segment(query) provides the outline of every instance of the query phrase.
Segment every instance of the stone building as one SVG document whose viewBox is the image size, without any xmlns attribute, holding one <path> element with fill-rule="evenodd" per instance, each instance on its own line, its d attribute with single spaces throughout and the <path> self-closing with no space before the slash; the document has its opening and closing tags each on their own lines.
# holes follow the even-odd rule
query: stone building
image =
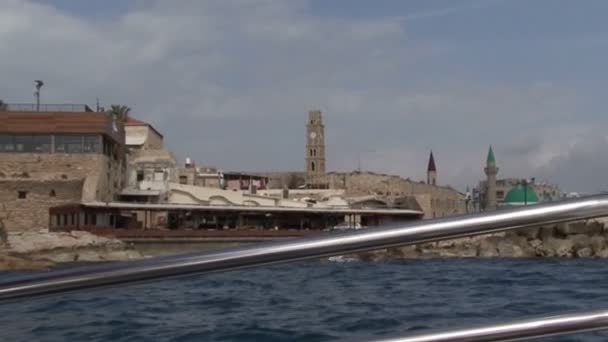
<svg viewBox="0 0 608 342">
<path fill-rule="evenodd" d="M 269 181 L 268 177 L 260 174 L 245 172 L 237 172 L 231 171 L 225 172 L 213 167 L 198 167 L 188 159 L 183 167 L 177 169 L 179 184 L 216 188 L 227 190 L 240 191 L 246 191 L 254 193 L 259 189 L 266 189 Z"/>
<path fill-rule="evenodd" d="M 33 107 L 29 107 L 9 106 L 0 111 L 0 201 L 3 205 L 1 215 L 9 218 L 4 220 L 7 230 L 13 231 L 38 230 L 49 226 L 49 208 L 64 203 L 95 201 L 112 201 L 124 186 L 125 156 L 124 124 L 115 117 L 105 112 L 93 112 L 87 105 L 76 105 L 56 107 L 52 105 L 43 105 L 43 111 L 32 111 Z"/>
<path fill-rule="evenodd" d="M 130 116 L 125 123 L 125 137 L 127 149 L 127 185 L 121 193 L 121 199 L 129 201 L 148 202 L 160 202 L 165 198 L 168 191 L 168 183 L 177 181 L 176 161 L 172 153 L 163 147 L 163 135 L 150 124 L 136 119 Z"/>
</svg>

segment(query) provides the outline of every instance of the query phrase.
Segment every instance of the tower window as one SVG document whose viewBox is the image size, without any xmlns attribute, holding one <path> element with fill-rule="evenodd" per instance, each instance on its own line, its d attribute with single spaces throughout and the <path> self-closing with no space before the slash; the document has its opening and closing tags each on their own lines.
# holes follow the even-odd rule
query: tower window
<svg viewBox="0 0 608 342">
<path fill-rule="evenodd" d="M 315 171 L 315 164 L 313 161 L 311 164 L 311 171 Z"/>
<path fill-rule="evenodd" d="M 49 196 L 52 197 L 56 197 L 56 193 L 54 189 L 53 188 L 50 192 Z"/>
<path fill-rule="evenodd" d="M 137 182 L 140 182 L 144 180 L 144 171 L 142 170 L 138 170 L 136 175 L 137 179 Z"/>
<path fill-rule="evenodd" d="M 27 191 L 18 191 L 18 198 L 21 199 L 26 199 L 27 197 Z"/>
<path fill-rule="evenodd" d="M 310 149 L 310 156 L 313 156 L 313 151 L 314 150 Z"/>
</svg>

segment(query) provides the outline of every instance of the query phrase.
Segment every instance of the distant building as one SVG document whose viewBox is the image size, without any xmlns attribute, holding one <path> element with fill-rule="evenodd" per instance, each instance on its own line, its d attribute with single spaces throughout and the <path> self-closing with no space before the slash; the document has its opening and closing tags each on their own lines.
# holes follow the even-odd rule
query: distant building
<svg viewBox="0 0 608 342">
<path fill-rule="evenodd" d="M 104 112 L 93 112 L 87 105 L 40 105 L 40 111 L 35 111 L 35 105 L 18 104 L 0 109 L 0 217 L 5 217 L 4 221 L 8 231 L 44 229 L 49 227 L 49 208 L 58 204 L 87 201 L 113 201 L 124 186 L 125 162 L 125 140 L 124 125 L 116 117 Z M 61 217 L 62 220 L 75 220 L 75 217 Z"/>
<path fill-rule="evenodd" d="M 121 200 L 132 202 L 158 203 L 168 199 L 169 183 L 177 181 L 176 162 L 172 153 L 163 147 L 163 135 L 150 124 L 128 116 L 125 125 L 125 139 L 128 152 L 127 157 L 127 185 L 121 192 Z"/>
<path fill-rule="evenodd" d="M 538 182 L 534 179 L 527 180 L 516 178 L 507 178 L 497 179 L 496 176 L 498 169 L 494 152 L 490 146 L 485 171 L 488 176 L 486 180 L 480 182 L 478 186 L 474 191 L 481 210 L 492 210 L 507 205 L 514 205 L 538 203 L 556 201 L 563 197 L 558 185 L 545 182 Z"/>
</svg>

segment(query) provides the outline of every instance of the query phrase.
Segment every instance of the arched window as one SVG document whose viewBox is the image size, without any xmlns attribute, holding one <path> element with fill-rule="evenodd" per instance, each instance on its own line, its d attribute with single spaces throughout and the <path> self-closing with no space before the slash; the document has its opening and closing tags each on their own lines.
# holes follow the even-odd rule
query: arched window
<svg viewBox="0 0 608 342">
<path fill-rule="evenodd" d="M 313 154 L 313 149 L 310 149 L 310 155 L 312 158 Z"/>
<path fill-rule="evenodd" d="M 311 162 L 311 171 L 315 171 L 315 163 L 313 162 Z"/>
</svg>

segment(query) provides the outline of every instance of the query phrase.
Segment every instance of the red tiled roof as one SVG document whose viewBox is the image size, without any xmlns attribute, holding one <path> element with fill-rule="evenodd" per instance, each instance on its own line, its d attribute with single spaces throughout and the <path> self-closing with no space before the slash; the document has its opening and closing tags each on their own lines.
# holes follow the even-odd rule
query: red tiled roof
<svg viewBox="0 0 608 342">
<path fill-rule="evenodd" d="M 127 125 L 149 125 L 149 124 L 140 120 L 134 118 L 130 116 L 127 116 L 127 121 L 124 123 Z"/>
</svg>

